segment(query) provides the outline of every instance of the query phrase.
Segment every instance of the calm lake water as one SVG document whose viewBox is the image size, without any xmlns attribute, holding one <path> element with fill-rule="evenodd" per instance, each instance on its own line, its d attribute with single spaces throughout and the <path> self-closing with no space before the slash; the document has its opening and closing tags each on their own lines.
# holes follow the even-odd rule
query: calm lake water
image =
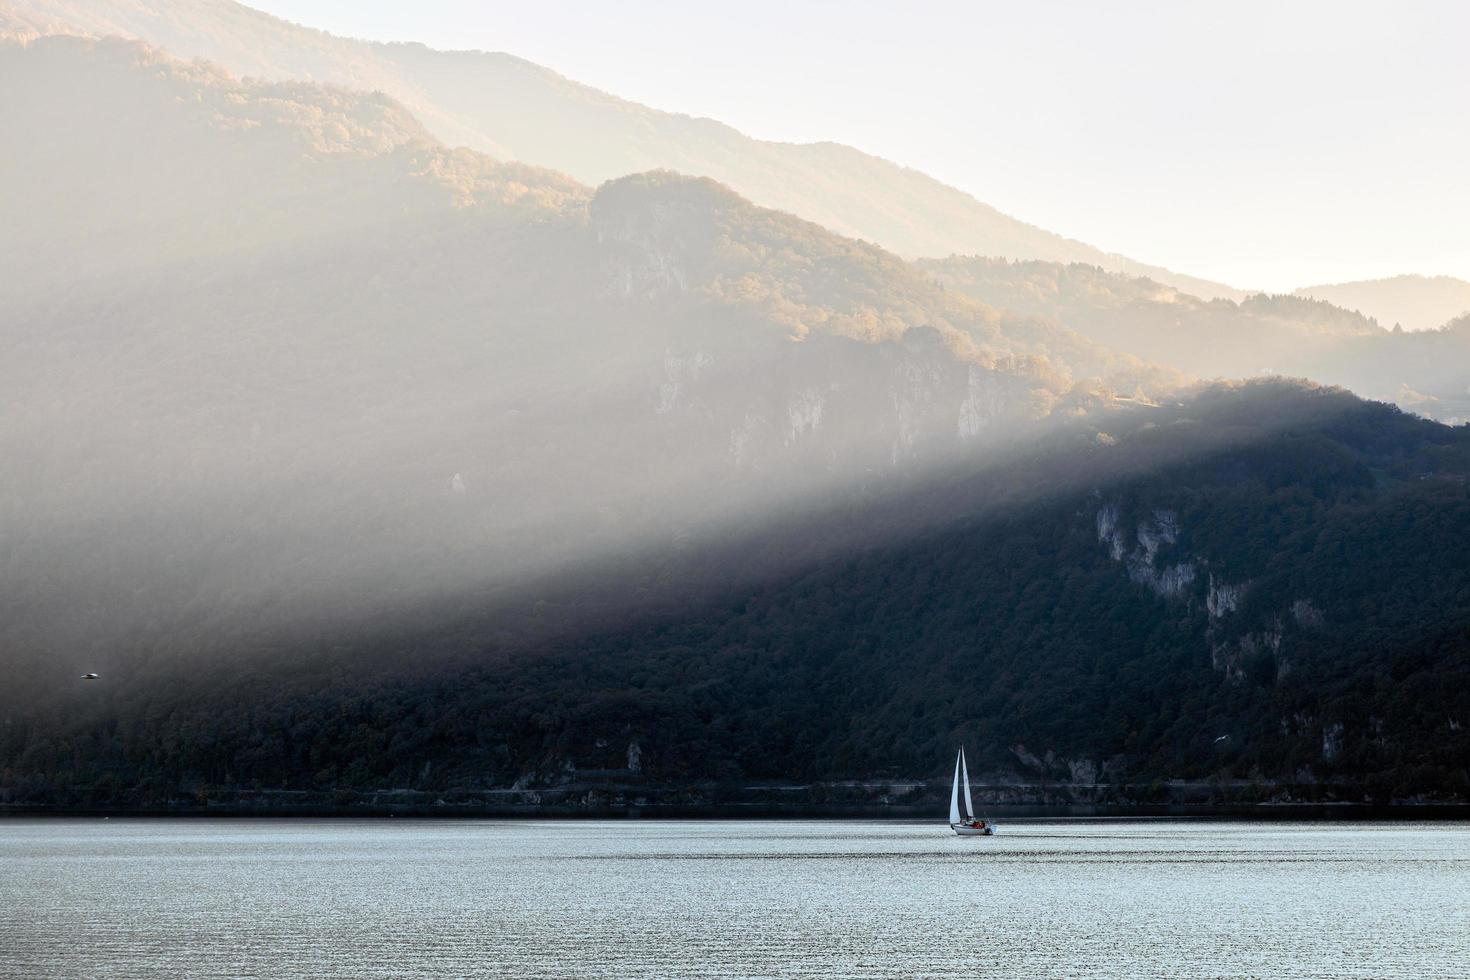
<svg viewBox="0 0 1470 980">
<path fill-rule="evenodd" d="M 918 977 L 931 976 L 1464 977 L 1470 974 L 1470 826 L 1451 824 L 1298 824 L 1137 821 L 1009 823 L 996 838 L 956 839 L 943 825 L 857 822 L 532 822 L 233 820 L 0 820 L 0 970 L 6 977 Z"/>
</svg>

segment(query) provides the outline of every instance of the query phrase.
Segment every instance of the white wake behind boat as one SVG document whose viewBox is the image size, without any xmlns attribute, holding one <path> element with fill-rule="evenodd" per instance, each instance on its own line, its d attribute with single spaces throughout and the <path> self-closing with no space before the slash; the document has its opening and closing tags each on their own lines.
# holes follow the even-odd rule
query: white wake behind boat
<svg viewBox="0 0 1470 980">
<path fill-rule="evenodd" d="M 962 836 L 988 836 L 995 834 L 995 826 L 992 822 L 978 818 L 972 801 L 971 790 L 963 748 L 961 747 L 957 756 L 952 789 L 949 816 L 949 824 L 956 834 Z M 961 797 L 961 788 L 963 784 L 963 797 Z"/>
</svg>

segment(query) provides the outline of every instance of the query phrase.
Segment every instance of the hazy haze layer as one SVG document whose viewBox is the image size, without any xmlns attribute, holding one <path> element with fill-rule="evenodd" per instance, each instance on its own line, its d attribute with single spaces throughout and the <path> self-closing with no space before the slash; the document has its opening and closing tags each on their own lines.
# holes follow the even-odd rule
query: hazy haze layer
<svg viewBox="0 0 1470 980">
<path fill-rule="evenodd" d="M 556 0 L 513 15 L 471 0 L 434 0 L 408 5 L 376 0 L 259 0 L 264 10 L 340 34 L 511 52 L 639 103 L 721 120 L 755 136 L 794 141 L 831 140 L 905 163 L 1028 221 L 1133 257 L 1243 287 L 1283 292 L 1310 283 L 1370 279 L 1410 272 L 1470 277 L 1470 254 L 1461 229 L 1470 224 L 1470 194 L 1461 174 L 1470 146 L 1463 118 L 1470 81 L 1460 42 L 1470 31 L 1470 8 L 1453 0 L 1319 0 L 1113 4 L 939 0 L 724 4 L 645 0 L 626 6 Z"/>
<path fill-rule="evenodd" d="M 1147 279 L 1135 279 L 1089 266 L 958 257 L 918 263 L 938 281 L 996 307 L 1062 322 L 1098 343 L 1198 377 L 1242 377 L 1284 375 L 1344 386 L 1364 396 L 1395 403 L 1406 410 L 1456 425 L 1470 419 L 1470 316 L 1418 332 L 1390 331 L 1363 314 L 1302 296 L 1250 296 L 1238 302 L 1222 299 L 1206 301 Z M 1382 297 L 1373 284 L 1360 284 L 1365 288 L 1337 287 L 1340 294 Z M 1452 285 L 1424 279 L 1408 288 L 1426 284 L 1452 294 Z"/>
<path fill-rule="evenodd" d="M 18 0 L 16 19 L 42 30 L 57 27 L 99 35 L 116 34 L 146 40 L 184 58 L 205 57 L 240 75 L 316 81 L 383 91 L 400 101 L 444 142 L 559 170 L 591 185 L 639 171 L 666 169 L 717 179 L 761 205 L 788 211 L 845 235 L 867 240 L 908 257 L 964 253 L 1083 262 L 1160 279 L 1201 295 L 1241 295 L 1232 288 L 1142 264 L 1051 233 L 1012 218 L 921 173 L 835 143 L 793 144 L 757 141 L 721 123 L 663 112 L 618 98 L 508 54 L 435 51 L 418 44 L 377 44 L 340 38 L 303 28 L 224 0 L 95 0 L 63 4 L 48 0 Z"/>
<path fill-rule="evenodd" d="M 1423 330 L 1434 329 L 1470 312 L 1470 282 L 1446 276 L 1403 275 L 1387 279 L 1311 286 L 1297 290 L 1296 294 L 1330 302 L 1338 306 L 1359 311 L 1378 320 L 1386 327 L 1401 326 L 1406 330 Z"/>
<path fill-rule="evenodd" d="M 720 533 L 724 523 L 978 452 L 1023 425 L 1109 403 L 1111 390 L 1167 391 L 1177 378 L 1042 320 L 1006 315 L 937 285 L 896 257 L 782 213 L 757 208 L 716 183 L 661 173 L 623 179 L 592 193 L 559 174 L 442 147 L 385 97 L 299 83 L 242 82 L 211 66 L 182 63 L 134 41 L 49 37 L 0 45 L 0 128 L 14 140 L 0 167 L 5 186 L 0 252 L 6 261 L 3 384 L 14 407 L 4 422 L 5 532 L 25 544 L 7 554 L 5 577 L 30 596 L 31 642 L 80 650 L 127 646 L 125 622 L 165 632 L 197 616 L 250 616 L 260 623 L 506 586 L 626 549 Z M 89 596 L 63 633 L 46 633 L 46 613 Z"/>
</svg>

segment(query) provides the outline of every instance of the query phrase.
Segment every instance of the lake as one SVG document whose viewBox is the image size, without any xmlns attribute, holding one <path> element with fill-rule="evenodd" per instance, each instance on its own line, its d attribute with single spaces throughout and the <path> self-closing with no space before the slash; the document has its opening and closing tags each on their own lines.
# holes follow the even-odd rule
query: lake
<svg viewBox="0 0 1470 980">
<path fill-rule="evenodd" d="M 1470 825 L 1447 823 L 1287 823 L 1144 820 L 1008 822 L 996 838 L 955 838 L 941 823 L 661 821 L 158 820 L 0 819 L 0 973 L 7 977 L 926 977 L 930 976 L 1463 977 L 1470 973 Z"/>
</svg>

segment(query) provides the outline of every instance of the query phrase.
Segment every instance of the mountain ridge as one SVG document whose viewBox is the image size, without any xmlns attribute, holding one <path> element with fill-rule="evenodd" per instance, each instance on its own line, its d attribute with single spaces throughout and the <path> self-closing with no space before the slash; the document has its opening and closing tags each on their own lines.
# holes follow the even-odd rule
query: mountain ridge
<svg viewBox="0 0 1470 980">
<path fill-rule="evenodd" d="M 1266 374 L 1308 377 L 1323 383 L 1342 385 L 1366 397 L 1393 402 L 1402 408 L 1455 425 L 1470 417 L 1470 335 L 1452 323 L 1436 329 L 1406 332 L 1385 330 L 1379 321 L 1323 300 L 1299 295 L 1254 295 L 1238 300 L 1204 300 L 1145 278 L 1133 278 L 1087 265 L 1010 261 L 977 257 L 919 261 L 918 266 L 938 281 L 996 307 L 1064 323 L 1098 343 L 1198 377 L 1248 377 Z"/>
<path fill-rule="evenodd" d="M 185 57 L 206 57 L 241 75 L 306 78 L 380 89 L 397 98 L 442 140 L 565 172 L 589 185 L 635 172 L 668 169 L 718 179 L 758 204 L 797 214 L 849 237 L 866 239 L 908 258 L 972 252 L 1013 257 L 1084 261 L 1173 282 L 1196 294 L 1240 297 L 1240 290 L 1130 260 L 1018 221 L 920 172 L 836 143 L 785 144 L 753 139 L 718 121 L 660 112 L 573 81 L 511 54 L 435 51 L 419 44 L 355 41 L 304 28 L 224 0 L 93 0 L 86 4 L 64 4 L 49 0 L 11 0 L 11 10 L 36 25 L 134 36 Z"/>
<path fill-rule="evenodd" d="M 1294 290 L 1294 295 L 1323 299 L 1342 307 L 1361 310 L 1387 326 L 1401 325 L 1404 330 L 1419 331 L 1436 329 L 1470 311 L 1470 282 L 1450 276 L 1426 276 L 1415 273 L 1383 278 L 1310 286 Z"/>
</svg>

